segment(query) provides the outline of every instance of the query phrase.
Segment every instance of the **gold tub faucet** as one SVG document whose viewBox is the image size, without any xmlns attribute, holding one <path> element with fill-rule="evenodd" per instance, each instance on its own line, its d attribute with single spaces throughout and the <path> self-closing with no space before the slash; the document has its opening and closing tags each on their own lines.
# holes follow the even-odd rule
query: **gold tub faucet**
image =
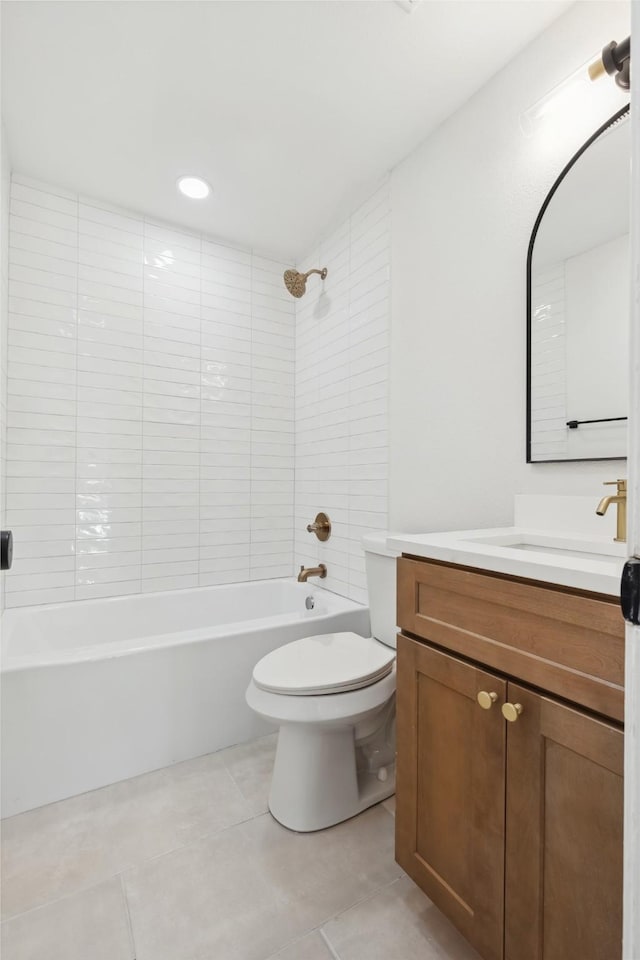
<svg viewBox="0 0 640 960">
<path fill-rule="evenodd" d="M 327 566 L 320 563 L 318 567 L 305 568 L 302 564 L 297 578 L 298 582 L 306 583 L 309 577 L 318 577 L 322 579 L 327 576 Z"/>
</svg>

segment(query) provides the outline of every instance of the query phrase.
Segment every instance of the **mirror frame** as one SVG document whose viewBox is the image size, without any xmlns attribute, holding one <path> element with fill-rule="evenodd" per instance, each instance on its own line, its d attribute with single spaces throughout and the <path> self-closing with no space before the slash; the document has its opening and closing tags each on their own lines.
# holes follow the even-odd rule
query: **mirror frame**
<svg viewBox="0 0 640 960">
<path fill-rule="evenodd" d="M 546 197 L 536 219 L 529 242 L 526 267 L 526 365 L 526 463 L 555 463 L 588 462 L 610 460 L 627 460 L 626 455 L 615 457 L 599 457 L 532 460 L 531 455 L 531 409 L 532 405 L 531 386 L 532 347 L 531 342 L 532 315 L 531 304 L 532 272 L 532 262 L 535 242 L 539 228 L 545 213 L 552 199 L 565 177 L 583 154 L 601 135 L 631 111 L 629 103 L 619 110 L 594 132 L 573 156 L 558 176 Z"/>
</svg>

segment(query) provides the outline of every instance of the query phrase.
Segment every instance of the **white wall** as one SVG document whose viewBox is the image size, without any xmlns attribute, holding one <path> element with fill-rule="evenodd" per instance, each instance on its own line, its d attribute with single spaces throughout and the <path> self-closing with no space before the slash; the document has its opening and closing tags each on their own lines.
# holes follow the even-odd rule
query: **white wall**
<svg viewBox="0 0 640 960">
<path fill-rule="evenodd" d="M 4 124 L 0 123 L 0 528 L 5 529 L 6 501 L 6 445 L 7 423 L 7 347 L 8 325 L 8 274 L 10 163 L 8 143 Z M 5 594 L 5 574 L 0 573 L 0 614 L 4 608 Z"/>
<path fill-rule="evenodd" d="M 390 227 L 389 184 L 386 180 L 371 198 L 305 258 L 300 270 L 327 266 L 329 275 L 323 285 L 316 274 L 309 279 L 305 296 L 297 302 L 296 341 L 296 415 L 295 556 L 297 565 L 327 564 L 328 575 L 322 584 L 339 593 L 366 603 L 367 593 L 361 537 L 368 532 L 387 529 L 389 304 Z M 331 540 L 321 543 L 305 529 L 319 509 L 328 513 L 333 525 Z"/>
<path fill-rule="evenodd" d="M 580 2 L 568 11 L 392 172 L 392 329 L 390 426 L 390 527 L 406 530 L 449 529 L 510 523 L 515 492 L 584 493 L 599 497 L 601 481 L 614 478 L 627 468 L 622 463 L 525 465 L 525 270 L 528 241 L 538 210 L 558 173 L 582 142 L 626 100 L 612 82 L 583 93 L 579 109 L 573 104 L 529 139 L 522 136 L 518 116 L 609 41 L 629 34 L 629 6 L 625 3 Z"/>
<path fill-rule="evenodd" d="M 294 303 L 282 286 L 282 264 L 108 207 L 99 202 L 13 176 L 11 199 L 7 486 L 7 519 L 16 539 L 14 569 L 7 576 L 7 607 L 288 575 L 292 568 Z"/>
</svg>

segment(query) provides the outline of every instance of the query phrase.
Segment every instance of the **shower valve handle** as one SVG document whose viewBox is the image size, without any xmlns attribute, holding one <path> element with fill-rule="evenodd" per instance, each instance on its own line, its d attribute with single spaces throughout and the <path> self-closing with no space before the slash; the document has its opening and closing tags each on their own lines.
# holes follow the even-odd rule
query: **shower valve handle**
<svg viewBox="0 0 640 960">
<path fill-rule="evenodd" d="M 329 539 L 331 532 L 331 523 L 328 516 L 325 513 L 321 512 L 317 514 L 314 522 L 307 525 L 307 532 L 316 534 L 317 538 L 321 541 L 325 541 Z"/>
</svg>

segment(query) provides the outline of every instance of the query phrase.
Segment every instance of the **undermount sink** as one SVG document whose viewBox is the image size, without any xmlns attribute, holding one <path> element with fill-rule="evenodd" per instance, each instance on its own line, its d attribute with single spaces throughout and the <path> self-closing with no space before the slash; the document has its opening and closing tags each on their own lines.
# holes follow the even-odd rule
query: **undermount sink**
<svg viewBox="0 0 640 960">
<path fill-rule="evenodd" d="M 585 539 L 551 535 L 546 533 L 525 532 L 505 535 L 469 538 L 469 542 L 481 543 L 506 547 L 511 549 L 556 555 L 583 560 L 606 561 L 610 559 L 617 560 L 626 556 L 626 548 L 625 544 L 607 540 Z"/>
<path fill-rule="evenodd" d="M 419 535 L 398 535 L 390 537 L 387 542 L 389 546 L 407 555 L 494 571 L 518 577 L 563 585 L 611 596 L 619 596 L 620 579 L 628 547 L 605 537 L 584 536 L 567 534 L 556 535 L 550 532 L 511 527 L 506 528 L 457 531 Z"/>
</svg>

